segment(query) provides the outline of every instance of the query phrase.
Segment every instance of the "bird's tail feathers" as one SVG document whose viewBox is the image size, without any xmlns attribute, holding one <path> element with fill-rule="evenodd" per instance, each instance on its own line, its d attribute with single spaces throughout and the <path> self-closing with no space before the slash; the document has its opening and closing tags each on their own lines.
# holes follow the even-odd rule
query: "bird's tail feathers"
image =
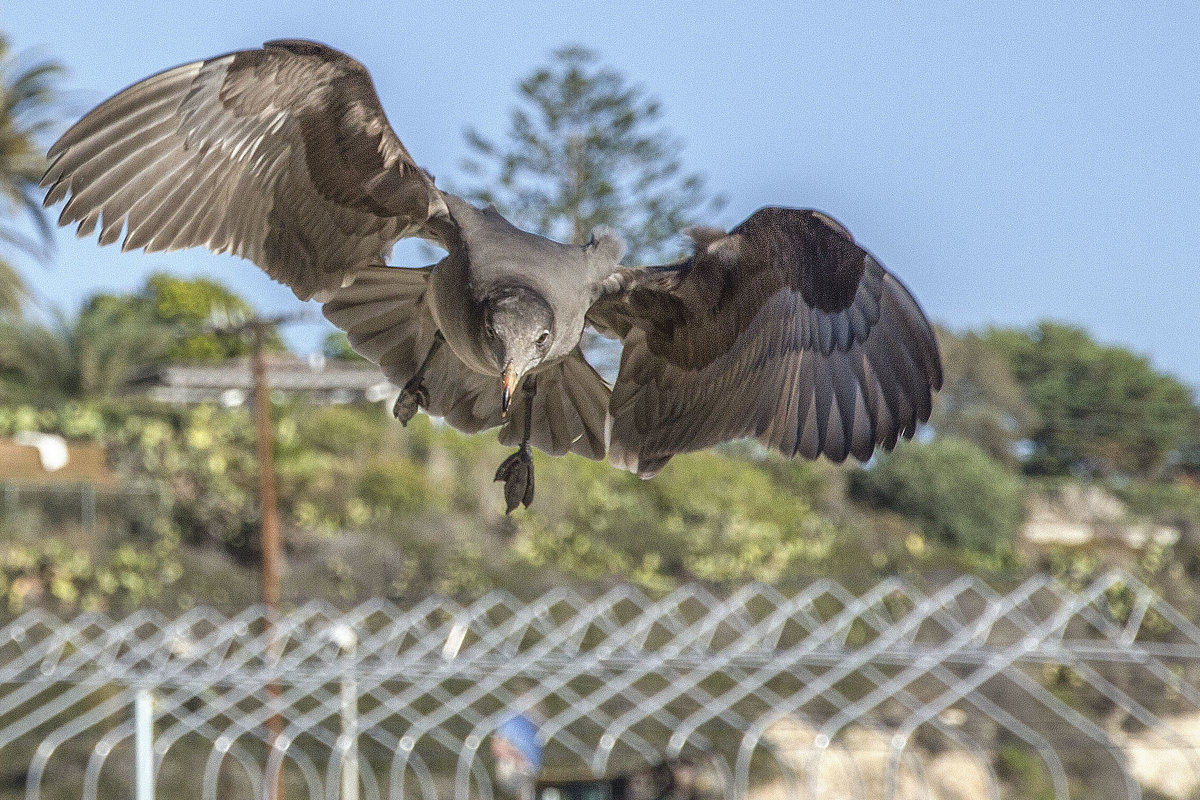
<svg viewBox="0 0 1200 800">
<path fill-rule="evenodd" d="M 606 434 L 605 425 L 609 396 L 609 390 L 603 379 L 584 358 L 578 347 L 570 356 L 553 366 L 537 373 L 537 384 L 532 419 L 531 444 L 541 450 L 555 456 L 571 452 L 593 460 L 604 459 L 606 450 Z M 517 391 L 508 413 L 508 420 L 500 432 L 500 442 L 514 446 L 520 442 L 523 429 L 525 394 Z"/>
</svg>

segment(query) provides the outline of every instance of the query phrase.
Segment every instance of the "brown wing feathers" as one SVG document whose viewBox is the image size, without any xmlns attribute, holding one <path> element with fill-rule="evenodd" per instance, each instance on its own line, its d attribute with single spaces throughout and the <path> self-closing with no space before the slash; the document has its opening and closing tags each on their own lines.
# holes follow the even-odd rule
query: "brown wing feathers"
<svg viewBox="0 0 1200 800">
<path fill-rule="evenodd" d="M 725 237 L 702 240 L 693 259 L 680 267 L 686 275 L 672 296 L 686 308 L 686 322 L 668 314 L 668 324 L 657 324 L 650 302 L 628 296 L 630 327 L 610 408 L 612 460 L 643 475 L 651 474 L 674 453 L 699 449 L 722 441 L 750 436 L 790 456 L 868 459 L 876 446 L 891 447 L 929 417 L 932 390 L 941 386 L 940 361 L 931 328 L 905 288 L 873 258 L 855 244 L 843 227 L 819 212 L 763 208 Z"/>
<path fill-rule="evenodd" d="M 92 233 L 99 223 L 101 244 L 115 243 L 125 233 L 124 249 L 170 250 L 198 246 L 249 258 L 304 298 L 341 286 L 348 275 L 381 260 L 397 239 L 415 233 L 431 216 L 445 212 L 445 203 L 427 175 L 418 168 L 389 126 L 365 68 L 345 54 L 311 42 L 288 40 L 270 43 L 263 49 L 233 53 L 167 70 L 126 89 L 90 112 L 50 149 L 51 165 L 43 179 L 47 206 L 68 197 L 59 224 L 78 223 L 80 236 Z"/>
<path fill-rule="evenodd" d="M 325 311 L 397 379 L 413 371 L 434 324 L 420 305 L 425 276 L 370 272 L 400 237 L 418 234 L 439 239 L 451 252 L 462 248 L 445 200 L 391 130 L 365 68 L 343 53 L 312 42 L 284 40 L 175 68 L 137 83 L 99 105 L 50 148 L 46 206 L 66 199 L 59 224 L 77 223 L 79 236 L 99 232 L 99 241 L 152 251 L 200 246 L 249 258 L 304 299 L 345 286 L 352 275 L 363 274 L 361 290 L 342 294 Z M 647 476 L 673 455 L 748 435 L 791 455 L 869 458 L 876 445 L 889 448 L 930 417 L 931 393 L 943 380 L 937 346 L 927 320 L 905 287 L 855 242 L 840 224 L 817 211 L 762 208 L 727 235 L 710 228 L 695 232 L 696 253 L 680 264 L 616 269 L 596 290 L 601 296 L 587 313 L 591 325 L 624 341 L 620 370 L 608 407 L 611 461 Z M 595 458 L 602 454 L 603 385 L 579 357 L 547 380 L 534 443 L 555 453 L 568 449 Z M 470 430 L 501 423 L 490 377 L 473 375 L 464 383 L 449 362 L 445 381 L 431 377 L 431 403 L 455 425 Z M 399 326 L 407 314 L 412 331 L 382 330 L 381 319 Z M 390 283 L 404 284 L 406 294 L 390 295 Z"/>
</svg>

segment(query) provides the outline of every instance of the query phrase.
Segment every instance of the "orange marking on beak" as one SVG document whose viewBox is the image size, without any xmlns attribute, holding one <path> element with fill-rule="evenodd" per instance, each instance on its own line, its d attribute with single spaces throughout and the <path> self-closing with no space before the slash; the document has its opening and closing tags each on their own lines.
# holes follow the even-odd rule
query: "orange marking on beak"
<svg viewBox="0 0 1200 800">
<path fill-rule="evenodd" d="M 501 406 L 502 416 L 506 416 L 510 404 L 511 398 L 515 390 L 519 377 L 513 364 L 510 360 L 506 365 L 502 377 Z"/>
</svg>

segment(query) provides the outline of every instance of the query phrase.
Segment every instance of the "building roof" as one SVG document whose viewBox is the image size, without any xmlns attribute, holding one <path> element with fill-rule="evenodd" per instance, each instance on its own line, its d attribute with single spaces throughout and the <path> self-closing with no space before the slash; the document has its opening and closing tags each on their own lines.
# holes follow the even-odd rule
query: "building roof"
<svg viewBox="0 0 1200 800">
<path fill-rule="evenodd" d="M 394 393 L 394 389 L 374 365 L 320 357 L 301 358 L 291 354 L 266 356 L 267 380 L 272 391 L 306 395 L 314 403 L 343 403 L 361 401 L 377 402 Z M 191 403 L 215 400 L 231 406 L 242 405 L 253 392 L 252 364 L 248 357 L 210 363 L 152 365 L 139 371 L 127 384 L 128 391 L 143 392 L 160 402 Z"/>
</svg>

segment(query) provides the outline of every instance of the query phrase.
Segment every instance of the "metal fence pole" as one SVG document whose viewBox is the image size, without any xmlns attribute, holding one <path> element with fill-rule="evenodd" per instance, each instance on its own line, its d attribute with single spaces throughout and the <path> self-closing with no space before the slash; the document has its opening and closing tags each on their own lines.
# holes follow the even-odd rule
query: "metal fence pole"
<svg viewBox="0 0 1200 800">
<path fill-rule="evenodd" d="M 712 787 L 731 799 L 748 791 L 752 759 L 756 788 L 811 797 L 945 796 L 955 786 L 980 798 L 1039 788 L 1054 798 L 1073 797 L 1074 784 L 1110 796 L 1192 797 L 1200 790 L 1200 772 L 1189 771 L 1200 699 L 1200 627 L 1125 573 L 1113 573 L 1077 590 L 1037 577 L 1002 594 L 969 577 L 931 593 L 895 579 L 859 596 L 828 580 L 789 598 L 768 587 L 746 587 L 728 601 L 691 587 L 657 599 L 623 586 L 592 599 L 561 588 L 527 604 L 495 591 L 467 606 L 432 596 L 407 609 L 378 599 L 346 612 L 316 601 L 277 616 L 260 606 L 231 617 L 200 607 L 174 619 L 148 608 L 119 620 L 91 611 L 66 621 L 40 608 L 0 625 L 0 764 L 30 750 L 25 797 L 154 798 L 157 780 L 166 795 L 267 797 L 286 765 L 298 797 L 331 800 L 464 796 L 492 800 L 494 783 L 485 742 L 506 717 L 536 709 L 548 781 L 623 774 L 630 780 L 657 782 L 667 768 L 685 785 Z M 1009 747 L 1031 768 L 1006 779 L 1000 768 Z M 1132 605 L 1115 606 L 1114 586 L 1140 595 Z M 266 725 L 276 715 L 285 727 L 275 736 Z M 83 773 L 63 765 L 87 762 Z"/>
<path fill-rule="evenodd" d="M 153 705 L 153 696 L 150 690 L 144 688 L 138 690 L 135 696 L 135 800 L 154 800 Z"/>
<path fill-rule="evenodd" d="M 340 689 L 341 746 L 344 754 L 341 773 L 341 800 L 359 800 L 359 769 L 357 740 L 358 730 L 358 690 L 355 672 L 358 638 L 353 628 L 348 625 L 337 625 L 332 632 L 334 641 L 339 648 L 341 661 L 347 666 L 342 675 Z"/>
</svg>

